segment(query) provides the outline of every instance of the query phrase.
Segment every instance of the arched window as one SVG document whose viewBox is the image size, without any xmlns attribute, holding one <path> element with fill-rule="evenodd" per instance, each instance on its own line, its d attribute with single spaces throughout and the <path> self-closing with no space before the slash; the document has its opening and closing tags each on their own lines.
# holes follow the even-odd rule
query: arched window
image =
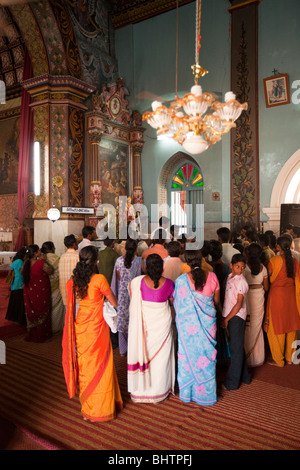
<svg viewBox="0 0 300 470">
<path fill-rule="evenodd" d="M 185 162 L 171 175 L 170 183 L 171 223 L 179 227 L 180 227 L 179 234 L 189 232 L 188 227 L 191 227 L 193 232 L 200 228 L 204 223 L 203 218 L 203 184 L 204 186 L 202 171 L 197 164 L 189 162 Z"/>
<path fill-rule="evenodd" d="M 269 218 L 264 224 L 264 230 L 273 230 L 276 235 L 280 233 L 281 204 L 300 203 L 300 149 L 298 149 L 285 163 L 278 174 L 272 190 L 270 203 L 270 207 L 263 207 L 262 210 Z"/>
<path fill-rule="evenodd" d="M 289 185 L 286 192 L 285 199 L 285 203 L 300 203 L 300 167 L 299 167 L 292 177 L 289 183 Z"/>
</svg>

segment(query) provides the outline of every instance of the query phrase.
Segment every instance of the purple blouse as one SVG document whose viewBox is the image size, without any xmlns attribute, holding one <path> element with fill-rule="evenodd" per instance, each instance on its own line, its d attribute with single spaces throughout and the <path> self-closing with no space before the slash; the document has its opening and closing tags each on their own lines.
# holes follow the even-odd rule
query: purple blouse
<svg viewBox="0 0 300 470">
<path fill-rule="evenodd" d="M 173 298 L 174 288 L 174 283 L 171 279 L 166 279 L 165 283 L 158 289 L 152 289 L 148 287 L 146 283 L 144 277 L 141 282 L 141 286 L 142 300 L 146 301 L 155 302 L 164 302 L 170 298 Z"/>
</svg>

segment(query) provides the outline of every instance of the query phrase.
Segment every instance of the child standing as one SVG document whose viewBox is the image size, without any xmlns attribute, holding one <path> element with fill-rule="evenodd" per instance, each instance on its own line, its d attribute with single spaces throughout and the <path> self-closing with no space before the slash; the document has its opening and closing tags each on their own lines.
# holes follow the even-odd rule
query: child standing
<svg viewBox="0 0 300 470">
<path fill-rule="evenodd" d="M 250 384 L 251 378 L 248 370 L 244 347 L 244 343 L 245 327 L 247 314 L 245 296 L 248 291 L 248 284 L 243 274 L 246 264 L 246 258 L 241 254 L 235 254 L 232 258 L 230 266 L 232 271 L 227 280 L 223 310 L 223 327 L 228 328 L 230 345 L 231 360 L 225 380 L 224 385 L 227 390 L 235 390 L 239 388 L 240 382 Z"/>
</svg>

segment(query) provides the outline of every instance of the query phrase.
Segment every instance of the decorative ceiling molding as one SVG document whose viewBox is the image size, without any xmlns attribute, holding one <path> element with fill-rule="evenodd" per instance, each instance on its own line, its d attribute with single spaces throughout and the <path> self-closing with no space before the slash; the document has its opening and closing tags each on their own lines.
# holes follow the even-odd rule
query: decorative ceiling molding
<svg viewBox="0 0 300 470">
<path fill-rule="evenodd" d="M 24 41 L 17 24 L 14 20 L 8 8 L 0 6 L 0 79 L 5 83 L 6 89 L 6 99 L 12 99 L 21 95 L 21 83 L 23 75 L 24 55 Z"/>
<path fill-rule="evenodd" d="M 128 25 L 137 23 L 150 18 L 166 12 L 176 8 L 177 4 L 177 0 L 130 0 L 132 1 L 124 0 L 109 0 L 112 5 L 111 15 L 113 24 L 115 29 L 118 29 Z M 178 0 L 178 7 L 194 2 L 194 0 Z"/>
<path fill-rule="evenodd" d="M 23 3 L 13 3 L 9 5 L 9 10 L 13 17 L 15 22 L 18 26 L 21 34 L 24 40 L 30 57 L 34 75 L 36 76 L 44 74 L 50 71 L 47 53 L 44 41 L 38 24 L 31 8 L 29 4 L 21 2 Z"/>
</svg>

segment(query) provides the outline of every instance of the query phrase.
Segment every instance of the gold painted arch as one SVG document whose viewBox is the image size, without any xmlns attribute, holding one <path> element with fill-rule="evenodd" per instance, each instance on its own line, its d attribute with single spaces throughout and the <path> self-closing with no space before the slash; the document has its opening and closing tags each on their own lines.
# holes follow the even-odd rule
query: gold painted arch
<svg viewBox="0 0 300 470">
<path fill-rule="evenodd" d="M 34 77 L 45 75 L 69 75 L 76 78 L 81 79 L 82 75 L 80 55 L 76 37 L 67 8 L 62 1 L 55 0 L 43 0 L 28 3 L 24 2 L 10 4 L 9 7 L 0 7 L 4 13 L 8 12 L 20 33 L 20 39 L 26 46 L 31 60 Z"/>
</svg>

